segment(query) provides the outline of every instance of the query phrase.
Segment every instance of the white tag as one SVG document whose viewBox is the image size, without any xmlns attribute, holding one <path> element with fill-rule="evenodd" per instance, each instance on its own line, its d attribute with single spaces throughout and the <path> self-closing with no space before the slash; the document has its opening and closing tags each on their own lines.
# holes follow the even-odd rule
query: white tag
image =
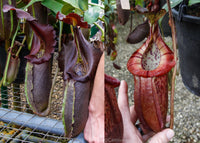
<svg viewBox="0 0 200 143">
<path fill-rule="evenodd" d="M 129 0 L 120 0 L 122 9 L 125 9 L 130 10 L 130 5 Z"/>
</svg>

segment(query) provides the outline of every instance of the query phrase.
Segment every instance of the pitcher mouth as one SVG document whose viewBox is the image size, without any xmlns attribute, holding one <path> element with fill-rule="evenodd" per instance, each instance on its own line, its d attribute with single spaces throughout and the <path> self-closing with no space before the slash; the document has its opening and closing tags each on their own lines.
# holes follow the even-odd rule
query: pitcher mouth
<svg viewBox="0 0 200 143">
<path fill-rule="evenodd" d="M 161 76 L 167 73 L 173 68 L 175 64 L 174 55 L 170 48 L 164 43 L 160 34 L 158 26 L 156 26 L 155 29 L 155 31 L 149 36 L 147 40 L 137 51 L 133 53 L 127 64 L 127 67 L 130 72 L 134 75 L 145 77 Z"/>
</svg>

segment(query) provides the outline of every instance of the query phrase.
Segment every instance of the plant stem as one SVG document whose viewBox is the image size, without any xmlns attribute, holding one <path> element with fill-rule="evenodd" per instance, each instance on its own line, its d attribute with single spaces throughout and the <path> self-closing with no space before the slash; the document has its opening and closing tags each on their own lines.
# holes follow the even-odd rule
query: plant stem
<svg viewBox="0 0 200 143">
<path fill-rule="evenodd" d="M 33 3 L 32 6 L 32 12 L 34 19 L 36 17 L 35 14 L 35 8 Z"/>
<path fill-rule="evenodd" d="M 105 23 L 105 21 L 103 17 L 105 16 L 101 17 L 98 17 L 98 19 Z"/>
<path fill-rule="evenodd" d="M 79 63 L 83 61 L 81 56 L 80 47 L 79 47 L 79 41 L 78 41 L 76 33 L 75 33 L 72 31 L 74 36 L 74 40 L 75 40 L 76 48 L 77 48 L 77 52 L 78 52 L 78 58 L 77 58 L 77 62 L 76 63 Z M 72 29 L 73 30 L 73 29 Z"/>
<path fill-rule="evenodd" d="M 34 34 L 32 30 L 31 33 L 31 35 L 30 40 L 28 46 L 28 50 L 31 50 L 32 43 Z M 32 12 L 34 19 L 35 17 L 35 9 L 33 4 L 32 6 Z"/>
<path fill-rule="evenodd" d="M 16 36 L 17 36 L 18 31 L 20 27 L 20 22 L 18 20 L 18 23 L 15 33 L 12 38 L 11 47 L 12 48 L 13 48 Z"/>
<path fill-rule="evenodd" d="M 15 39 L 17 35 L 20 23 L 19 21 L 17 27 L 17 28 L 15 33 L 12 39 L 12 42 L 10 48 L 10 52 L 8 52 L 8 54 L 6 64 L 4 71 L 4 75 L 2 81 L 3 79 L 3 85 L 6 85 L 6 81 L 8 68 L 10 60 L 12 49 L 14 45 Z"/>
<path fill-rule="evenodd" d="M 172 84 L 171 91 L 170 106 L 170 128 L 173 129 L 174 121 L 174 102 L 175 88 L 175 84 L 176 74 L 177 66 L 175 65 L 172 77 L 172 81 L 171 86 Z M 171 28 L 172 34 L 172 42 L 174 43 L 172 43 L 174 54 L 174 58 L 176 62 L 177 60 L 177 55 L 176 40 L 176 33 L 174 21 L 172 16 L 171 5 L 170 7 L 170 2 L 171 1 L 167 0 L 167 2 L 169 13 L 169 24 Z"/>
<path fill-rule="evenodd" d="M 11 25 L 10 32 L 10 36 L 8 37 L 11 37 L 13 30 L 13 11 L 11 9 L 10 14 L 10 19 Z M 12 5 L 12 1 L 10 0 L 8 0 L 9 5 Z"/>
<path fill-rule="evenodd" d="M 30 41 L 28 45 L 28 50 L 31 50 L 32 43 L 34 34 L 32 30 L 31 34 Z"/>
<path fill-rule="evenodd" d="M 8 0 L 8 4 L 11 5 L 12 4 L 11 0 Z"/>
<path fill-rule="evenodd" d="M 0 1 L 1 3 L 1 16 L 2 24 L 3 34 L 5 30 L 4 24 L 4 20 L 3 7 L 3 0 Z"/>
<path fill-rule="evenodd" d="M 20 1 L 16 2 L 16 5 L 20 4 L 22 1 L 23 0 L 18 0 Z"/>
<path fill-rule="evenodd" d="M 10 20 L 11 24 L 10 31 L 10 36 L 8 37 L 11 37 L 13 29 L 13 11 L 11 9 L 10 14 Z M 8 0 L 9 5 L 12 5 L 12 1 L 10 0 Z"/>
<path fill-rule="evenodd" d="M 59 21 L 60 26 L 59 37 L 59 41 L 58 50 L 60 53 L 62 46 L 61 44 L 62 40 L 62 36 L 63 26 L 63 22 L 61 21 Z"/>
<path fill-rule="evenodd" d="M 101 35 L 102 39 L 103 41 L 105 36 L 103 35 L 105 35 L 104 32 L 104 30 L 100 25 L 95 22 L 94 21 L 94 25 L 95 25 L 99 28 L 102 33 L 102 37 Z"/>
<path fill-rule="evenodd" d="M 23 19 L 23 26 L 22 33 L 25 33 L 25 25 L 26 21 L 27 20 Z"/>
<path fill-rule="evenodd" d="M 18 57 L 21 50 L 23 46 L 22 46 L 23 44 L 24 46 L 24 44 L 26 40 L 26 36 L 24 36 L 24 38 L 21 44 L 22 44 L 20 47 L 19 48 L 16 54 L 17 58 Z"/>
<path fill-rule="evenodd" d="M 70 25 L 70 29 L 73 37 L 74 37 L 74 34 L 73 27 L 74 26 Z"/>
</svg>

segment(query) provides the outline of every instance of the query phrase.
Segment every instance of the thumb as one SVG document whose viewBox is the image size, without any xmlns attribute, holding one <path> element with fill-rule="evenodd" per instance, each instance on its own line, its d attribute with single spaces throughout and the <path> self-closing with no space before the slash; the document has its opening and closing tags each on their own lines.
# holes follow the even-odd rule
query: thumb
<svg viewBox="0 0 200 143">
<path fill-rule="evenodd" d="M 149 143 L 167 143 L 171 140 L 174 135 L 174 131 L 171 129 L 166 129 L 156 134 L 150 139 Z"/>
<path fill-rule="evenodd" d="M 121 81 L 118 93 L 118 103 L 119 109 L 122 115 L 122 117 L 125 117 L 126 119 L 130 119 L 130 112 L 129 108 L 128 97 L 127 93 L 128 89 L 127 83 L 123 80 L 124 81 Z"/>
</svg>

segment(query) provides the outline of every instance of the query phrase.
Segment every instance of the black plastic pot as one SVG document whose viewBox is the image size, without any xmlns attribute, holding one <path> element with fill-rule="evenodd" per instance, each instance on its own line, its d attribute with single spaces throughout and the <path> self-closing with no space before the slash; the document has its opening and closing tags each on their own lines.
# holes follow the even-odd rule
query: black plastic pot
<svg viewBox="0 0 200 143">
<path fill-rule="evenodd" d="M 176 9 L 172 9 L 173 15 L 175 19 L 176 30 L 177 38 L 177 42 L 179 51 L 180 67 L 182 79 L 185 86 L 193 93 L 199 96 L 200 96 L 200 17 L 197 17 L 184 14 L 185 8 L 186 10 L 186 5 L 181 5 L 178 12 Z"/>
</svg>

